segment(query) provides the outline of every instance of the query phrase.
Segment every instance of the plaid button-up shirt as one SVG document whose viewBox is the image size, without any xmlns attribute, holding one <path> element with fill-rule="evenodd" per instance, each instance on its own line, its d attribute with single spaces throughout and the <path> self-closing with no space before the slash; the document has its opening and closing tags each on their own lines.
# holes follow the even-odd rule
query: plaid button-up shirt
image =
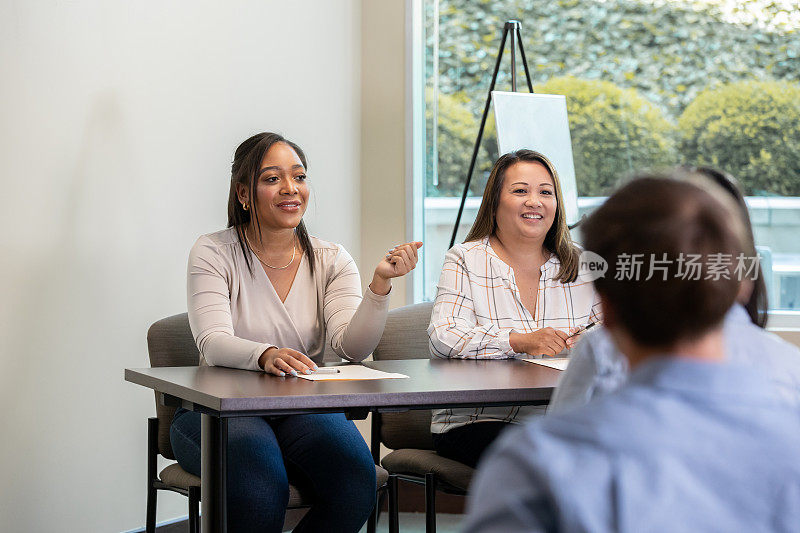
<svg viewBox="0 0 800 533">
<path fill-rule="evenodd" d="M 492 249 L 488 237 L 482 240 L 455 245 L 446 255 L 428 330 L 431 354 L 438 357 L 499 359 L 516 357 L 509 341 L 509 334 L 513 331 L 526 334 L 549 326 L 567 332 L 570 328 L 601 320 L 599 300 L 591 283 L 579 279 L 572 283 L 563 283 L 556 278 L 561 264 L 554 254 L 542 265 L 535 308 L 530 312 L 522 303 L 512 268 L 498 257 Z M 432 431 L 438 433 L 473 422 L 487 420 L 514 422 L 526 415 L 544 411 L 544 407 L 523 407 L 514 406 L 502 408 L 448 409 L 434 411 Z"/>
</svg>

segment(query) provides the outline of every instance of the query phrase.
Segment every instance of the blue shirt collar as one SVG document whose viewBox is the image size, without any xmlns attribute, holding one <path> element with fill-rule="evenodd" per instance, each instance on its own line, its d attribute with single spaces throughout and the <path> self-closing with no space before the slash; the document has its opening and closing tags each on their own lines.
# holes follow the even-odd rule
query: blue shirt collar
<svg viewBox="0 0 800 533">
<path fill-rule="evenodd" d="M 726 315 L 725 320 L 726 323 L 730 323 L 738 325 L 741 324 L 752 324 L 750 316 L 745 308 L 741 304 L 735 303 L 729 310 Z"/>
<path fill-rule="evenodd" d="M 630 383 L 665 389 L 701 397 L 708 397 L 712 395 L 726 395 L 733 394 L 743 397 L 771 399 L 775 397 L 771 383 L 758 369 L 750 367 L 745 368 L 726 362 L 711 362 L 674 356 L 653 356 L 642 362 L 631 374 Z"/>
</svg>

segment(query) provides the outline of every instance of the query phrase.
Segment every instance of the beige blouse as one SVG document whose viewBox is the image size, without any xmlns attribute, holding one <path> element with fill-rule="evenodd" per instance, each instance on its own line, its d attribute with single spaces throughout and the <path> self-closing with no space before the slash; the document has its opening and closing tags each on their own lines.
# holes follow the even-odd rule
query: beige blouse
<svg viewBox="0 0 800 533">
<path fill-rule="evenodd" d="M 322 362 L 327 336 L 333 350 L 344 359 L 357 362 L 367 357 L 377 345 L 383 332 L 388 310 L 389 296 L 377 295 L 367 288 L 362 299 L 359 273 L 353 259 L 342 246 L 312 237 L 312 252 L 315 258 L 315 271 L 311 273 L 305 253 L 285 302 L 281 302 L 257 257 L 248 250 L 253 268 L 252 275 L 247 265 L 234 228 L 224 230 L 200 237 L 191 249 L 188 265 L 187 290 L 189 322 L 200 353 L 200 364 L 259 370 L 258 359 L 269 347 L 292 348 L 305 354 L 317 363 Z"/>
</svg>

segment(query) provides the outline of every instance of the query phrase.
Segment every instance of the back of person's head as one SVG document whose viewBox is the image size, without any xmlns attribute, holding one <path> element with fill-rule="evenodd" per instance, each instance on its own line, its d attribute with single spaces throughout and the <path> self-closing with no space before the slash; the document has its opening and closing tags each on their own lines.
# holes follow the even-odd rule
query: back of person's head
<svg viewBox="0 0 800 533">
<path fill-rule="evenodd" d="M 667 347 L 681 341 L 696 339 L 721 324 L 726 312 L 735 301 L 740 283 L 735 272 L 737 258 L 742 257 L 745 230 L 729 198 L 685 181 L 679 181 L 666 176 L 651 175 L 633 180 L 615 193 L 583 223 L 584 244 L 587 250 L 598 254 L 606 260 L 609 268 L 605 276 L 595 281 L 595 285 L 615 323 L 626 331 L 639 344 L 652 347 Z"/>
<path fill-rule="evenodd" d="M 733 199 L 739 212 L 746 233 L 747 241 L 745 245 L 747 254 L 753 257 L 757 256 L 754 235 L 745 198 L 735 178 L 726 172 L 709 166 L 694 166 L 684 165 L 676 171 L 685 173 L 684 178 L 699 185 L 702 189 L 704 184 L 696 182 L 696 176 L 699 176 L 712 184 L 721 188 Z M 762 270 L 759 265 L 752 278 L 746 281 L 750 290 L 744 294 L 744 298 L 741 302 L 747 311 L 752 323 L 762 328 L 766 327 L 769 305 L 767 289 Z"/>
</svg>

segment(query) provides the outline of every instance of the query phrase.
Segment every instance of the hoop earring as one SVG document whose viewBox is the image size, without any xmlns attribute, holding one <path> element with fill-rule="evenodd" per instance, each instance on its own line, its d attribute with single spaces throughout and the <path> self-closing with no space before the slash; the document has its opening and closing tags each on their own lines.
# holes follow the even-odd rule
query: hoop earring
<svg viewBox="0 0 800 533">
<path fill-rule="evenodd" d="M 250 206 L 246 203 L 242 203 L 242 207 L 244 211 L 248 211 L 249 207 Z"/>
</svg>

